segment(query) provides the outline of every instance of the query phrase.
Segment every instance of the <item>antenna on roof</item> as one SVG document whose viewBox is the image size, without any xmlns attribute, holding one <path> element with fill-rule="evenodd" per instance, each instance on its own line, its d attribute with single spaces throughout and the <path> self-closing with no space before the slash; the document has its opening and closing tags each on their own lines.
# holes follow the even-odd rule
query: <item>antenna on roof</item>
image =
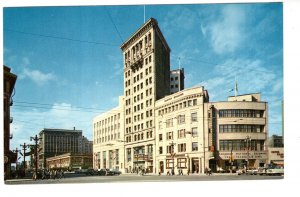
<svg viewBox="0 0 300 197">
<path fill-rule="evenodd" d="M 145 22 L 145 4 L 144 6 L 144 24 Z"/>
<path fill-rule="evenodd" d="M 178 57 L 179 69 L 180 71 L 181 66 L 180 57 Z"/>
</svg>

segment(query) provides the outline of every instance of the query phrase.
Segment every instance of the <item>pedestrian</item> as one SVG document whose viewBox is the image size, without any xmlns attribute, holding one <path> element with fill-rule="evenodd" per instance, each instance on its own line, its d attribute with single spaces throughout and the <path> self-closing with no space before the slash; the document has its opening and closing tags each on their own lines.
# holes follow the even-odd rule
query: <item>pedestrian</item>
<svg viewBox="0 0 300 197">
<path fill-rule="evenodd" d="M 36 180 L 36 176 L 37 177 L 35 170 L 33 173 L 32 179 L 35 180 Z"/>
<path fill-rule="evenodd" d="M 187 174 L 188 176 L 190 173 L 190 169 L 188 169 Z"/>
<path fill-rule="evenodd" d="M 64 171 L 63 169 L 61 173 L 63 179 L 64 177 L 65 179 Z"/>
<path fill-rule="evenodd" d="M 213 173 L 211 173 L 211 170 L 212 169 L 208 168 L 208 174 L 209 176 Z"/>
</svg>

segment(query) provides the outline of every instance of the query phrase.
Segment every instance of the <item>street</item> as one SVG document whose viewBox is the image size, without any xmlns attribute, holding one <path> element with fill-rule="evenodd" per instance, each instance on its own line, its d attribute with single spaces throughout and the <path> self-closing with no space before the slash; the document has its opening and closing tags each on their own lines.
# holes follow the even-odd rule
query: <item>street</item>
<svg viewBox="0 0 300 197">
<path fill-rule="evenodd" d="M 214 174 L 210 176 L 206 175 L 186 175 L 180 176 L 176 175 L 172 176 L 160 175 L 162 176 L 154 175 L 146 175 L 142 176 L 134 174 L 123 174 L 119 176 L 84 176 L 68 177 L 60 179 L 37 180 L 25 179 L 14 179 L 5 181 L 5 184 L 13 185 L 22 184 L 50 184 L 73 183 L 123 183 L 128 182 L 126 183 L 135 182 L 168 182 L 191 181 L 230 181 L 235 180 L 233 181 L 242 180 L 266 180 L 283 179 L 283 176 L 270 176 L 248 175 L 224 174 Z"/>
</svg>

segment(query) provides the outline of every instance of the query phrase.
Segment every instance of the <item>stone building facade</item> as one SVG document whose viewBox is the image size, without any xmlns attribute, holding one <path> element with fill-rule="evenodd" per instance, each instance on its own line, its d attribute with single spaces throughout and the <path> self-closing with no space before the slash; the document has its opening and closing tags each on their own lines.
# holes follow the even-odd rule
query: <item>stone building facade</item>
<svg viewBox="0 0 300 197">
<path fill-rule="evenodd" d="M 3 66 L 3 113 L 4 123 L 3 121 L 4 128 L 3 132 L 4 150 L 4 179 L 10 178 L 10 166 L 12 162 L 15 162 L 15 159 L 13 159 L 14 155 L 13 154 L 10 150 L 10 140 L 12 137 L 12 135 L 10 131 L 10 124 L 11 124 L 13 120 L 10 113 L 10 108 L 13 104 L 12 97 L 13 92 L 17 78 L 17 76 L 16 75 L 12 73 L 10 68 L 6 66 Z"/>
</svg>

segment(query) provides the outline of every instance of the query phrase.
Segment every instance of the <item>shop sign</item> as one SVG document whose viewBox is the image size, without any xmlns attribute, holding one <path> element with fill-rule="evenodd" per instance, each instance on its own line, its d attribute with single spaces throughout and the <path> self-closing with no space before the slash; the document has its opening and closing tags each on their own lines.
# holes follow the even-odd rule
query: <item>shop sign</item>
<svg viewBox="0 0 300 197">
<path fill-rule="evenodd" d="M 219 155 L 222 159 L 227 160 L 229 160 L 231 156 L 232 153 L 233 158 L 236 159 L 261 159 L 259 160 L 263 159 L 267 159 L 267 155 L 266 151 L 249 151 L 249 156 L 247 152 L 220 152 Z"/>
</svg>

